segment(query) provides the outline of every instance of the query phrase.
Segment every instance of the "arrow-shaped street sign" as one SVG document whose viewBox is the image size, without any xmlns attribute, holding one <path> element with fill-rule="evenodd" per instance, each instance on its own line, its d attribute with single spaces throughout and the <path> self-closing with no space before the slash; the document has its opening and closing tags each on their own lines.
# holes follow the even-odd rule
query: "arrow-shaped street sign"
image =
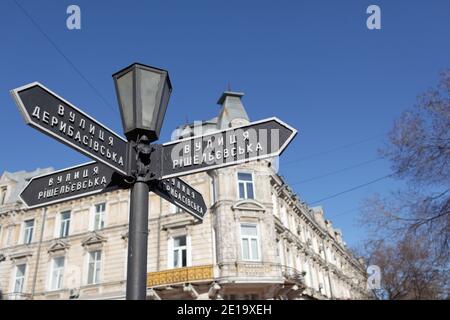
<svg viewBox="0 0 450 320">
<path fill-rule="evenodd" d="M 278 119 L 274 117 L 246 125 L 184 139 L 169 142 L 162 145 L 160 153 L 161 178 L 164 179 L 182 176 L 194 173 L 238 164 L 251 161 L 264 159 L 279 156 L 284 150 L 297 133 L 297 130 Z"/>
<path fill-rule="evenodd" d="M 30 208 L 34 208 L 60 202 L 100 193 L 111 191 L 126 187 L 121 176 L 113 169 L 95 161 L 84 164 L 42 175 L 34 177 L 30 180 L 20 195 L 24 203 Z"/>
<path fill-rule="evenodd" d="M 34 177 L 30 180 L 23 190 L 20 195 L 21 198 L 28 208 L 35 208 L 92 195 L 121 189 L 125 189 L 129 187 L 124 181 L 122 176 L 113 169 L 100 163 L 94 161 L 88 163 L 56 171 L 46 174 Z M 201 194 L 195 189 L 179 178 L 172 178 L 153 182 L 151 185 L 151 190 L 168 201 L 202 221 L 207 211 L 207 207 Z"/>
<path fill-rule="evenodd" d="M 151 190 L 161 197 L 184 210 L 201 221 L 208 210 L 201 193 L 179 178 L 172 178 L 156 181 L 152 185 Z"/>
<path fill-rule="evenodd" d="M 99 161 L 119 172 L 126 175 L 128 170 L 128 151 L 127 141 L 106 127 L 39 83 L 35 82 L 13 90 L 11 92 L 27 124 L 94 159 Z"/>
</svg>

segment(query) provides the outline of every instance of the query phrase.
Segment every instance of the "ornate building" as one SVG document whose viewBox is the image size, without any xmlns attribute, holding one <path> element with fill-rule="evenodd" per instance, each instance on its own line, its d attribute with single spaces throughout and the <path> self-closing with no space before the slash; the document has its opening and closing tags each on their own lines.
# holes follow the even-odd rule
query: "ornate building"
<svg viewBox="0 0 450 320">
<path fill-rule="evenodd" d="M 183 179 L 202 193 L 209 207 L 203 223 L 153 194 L 150 198 L 147 299 L 368 299 L 364 262 L 354 258 L 343 242 L 341 232 L 333 228 L 320 207 L 308 208 L 275 171 L 276 161 L 265 160 L 188 176 Z M 28 180 L 33 176 L 49 172 L 52 168 L 30 172 L 4 173 L 0 178 L 0 291 L 3 299 L 123 299 L 125 295 L 129 191 L 121 190 L 64 202 L 39 209 L 26 209 L 18 196 Z M 218 117 L 201 123 L 182 126 L 175 131 L 173 139 L 195 135 L 198 129 L 203 133 L 248 123 L 249 119 L 241 101 L 242 93 L 225 92 L 219 100 L 221 109 Z"/>
</svg>

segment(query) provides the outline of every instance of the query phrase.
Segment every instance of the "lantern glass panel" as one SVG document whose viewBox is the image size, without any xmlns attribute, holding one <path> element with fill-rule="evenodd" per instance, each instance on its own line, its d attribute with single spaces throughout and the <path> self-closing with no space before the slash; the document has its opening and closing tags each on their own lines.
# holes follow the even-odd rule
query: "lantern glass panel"
<svg viewBox="0 0 450 320">
<path fill-rule="evenodd" d="M 159 133 L 162 126 L 162 123 L 164 119 L 167 108 L 167 107 L 171 92 L 171 89 L 169 83 L 166 78 L 166 80 L 164 84 L 164 88 L 162 94 L 160 106 L 161 105 L 160 115 L 159 113 L 158 118 L 157 129 Z"/>
<path fill-rule="evenodd" d="M 133 96 L 133 72 L 129 72 L 117 79 L 117 84 L 119 93 L 119 97 L 123 115 L 123 119 L 125 132 L 133 128 L 135 119 L 134 119 Z"/>
<path fill-rule="evenodd" d="M 140 83 L 140 96 L 141 101 L 139 101 L 142 108 L 142 124 L 144 127 L 153 129 L 155 122 L 154 115 L 157 104 L 157 100 L 158 90 L 160 86 L 161 74 L 152 72 L 146 70 L 138 69 L 138 77 L 140 77 L 138 83 Z"/>
</svg>

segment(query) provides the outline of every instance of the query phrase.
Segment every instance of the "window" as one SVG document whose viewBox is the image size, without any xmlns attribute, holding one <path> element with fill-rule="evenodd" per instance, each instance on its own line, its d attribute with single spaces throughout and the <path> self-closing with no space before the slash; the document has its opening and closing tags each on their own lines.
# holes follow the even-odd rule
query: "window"
<svg viewBox="0 0 450 320">
<path fill-rule="evenodd" d="M 105 224 L 105 217 L 106 207 L 106 203 L 95 204 L 94 221 L 94 230 L 99 230 L 104 228 Z"/>
<path fill-rule="evenodd" d="M 12 239 L 12 234 L 13 230 L 12 229 L 14 228 L 10 227 L 7 227 L 6 230 L 7 234 L 6 232 L 6 245 L 7 247 L 11 245 Z"/>
<path fill-rule="evenodd" d="M 306 284 L 308 287 L 312 287 L 313 286 L 312 279 L 312 274 L 310 264 L 308 260 L 306 258 L 304 261 L 304 268 L 303 268 L 306 273 L 306 277 L 305 280 Z"/>
<path fill-rule="evenodd" d="M 7 187 L 1 187 L 0 192 L 0 205 L 1 205 L 5 204 L 7 191 Z"/>
<path fill-rule="evenodd" d="M 312 240 L 313 242 L 313 248 L 315 252 L 320 253 L 319 248 L 319 246 L 317 238 L 314 235 Z"/>
<path fill-rule="evenodd" d="M 101 252 L 102 251 L 99 250 L 95 251 L 89 252 L 88 271 L 88 275 L 87 284 L 96 284 L 100 282 L 101 262 Z"/>
<path fill-rule="evenodd" d="M 323 284 L 321 283 L 319 283 L 319 292 L 322 293 L 324 292 L 322 292 L 323 288 Z"/>
<path fill-rule="evenodd" d="M 301 258 L 299 254 L 297 254 L 296 259 L 296 264 L 295 268 L 301 271 L 302 271 L 303 267 L 301 266 L 303 266 Z"/>
<path fill-rule="evenodd" d="M 182 236 L 174 237 L 173 240 L 173 263 L 172 267 L 175 268 L 186 267 L 187 265 L 187 239 L 186 234 Z"/>
<path fill-rule="evenodd" d="M 290 221 L 289 220 L 291 230 L 294 230 L 296 223 L 295 219 L 294 214 L 290 213 L 292 214 L 289 214 L 289 219 Z"/>
<path fill-rule="evenodd" d="M 50 285 L 50 290 L 57 290 L 62 289 L 63 283 L 63 274 L 64 270 L 65 258 L 63 257 L 57 257 L 52 260 L 51 266 Z"/>
<path fill-rule="evenodd" d="M 13 293 L 22 293 L 24 289 L 25 278 L 26 268 L 26 264 L 20 264 L 15 267 L 14 284 Z"/>
<path fill-rule="evenodd" d="M 180 207 L 176 205 L 172 204 L 170 204 L 170 213 L 174 214 L 179 213 L 183 212 L 182 211 Z"/>
<path fill-rule="evenodd" d="M 287 227 L 288 225 L 287 211 L 285 206 L 283 204 L 281 207 L 281 216 L 280 218 L 283 225 Z"/>
<path fill-rule="evenodd" d="M 24 222 L 23 242 L 24 244 L 28 244 L 32 242 L 33 238 L 34 225 L 34 221 L 33 219 Z"/>
<path fill-rule="evenodd" d="M 292 265 L 291 256 L 291 252 L 288 247 L 286 250 L 286 265 L 289 267 L 293 266 Z"/>
<path fill-rule="evenodd" d="M 242 256 L 244 260 L 250 260 L 255 261 L 259 260 L 259 243 L 257 225 L 249 224 L 241 224 L 241 236 L 242 252 Z"/>
<path fill-rule="evenodd" d="M 306 242 L 307 240 L 307 230 L 306 226 L 302 225 L 302 238 L 303 242 Z"/>
<path fill-rule="evenodd" d="M 71 211 L 65 211 L 61 213 L 60 214 L 60 222 L 59 237 L 62 238 L 67 237 L 69 234 L 70 223 L 71 217 Z"/>
<path fill-rule="evenodd" d="M 239 172 L 238 175 L 238 183 L 239 195 L 239 199 L 254 199 L 254 198 L 253 177 L 251 173 L 245 173 Z"/>
<path fill-rule="evenodd" d="M 216 189 L 216 181 L 214 177 L 211 177 L 210 180 L 210 187 L 211 201 L 211 205 L 212 205 L 216 202 L 217 198 Z"/>
<path fill-rule="evenodd" d="M 283 265 L 285 264 L 285 259 L 284 248 L 283 241 L 278 239 L 277 240 L 277 255 L 279 258 L 280 263 Z"/>
<path fill-rule="evenodd" d="M 278 202 L 277 195 L 274 193 L 272 193 L 272 200 L 273 210 L 273 214 L 277 217 L 279 217 L 279 213 Z"/>
<path fill-rule="evenodd" d="M 308 246 L 312 246 L 311 233 L 309 229 L 307 229 L 306 234 L 306 242 Z"/>
</svg>

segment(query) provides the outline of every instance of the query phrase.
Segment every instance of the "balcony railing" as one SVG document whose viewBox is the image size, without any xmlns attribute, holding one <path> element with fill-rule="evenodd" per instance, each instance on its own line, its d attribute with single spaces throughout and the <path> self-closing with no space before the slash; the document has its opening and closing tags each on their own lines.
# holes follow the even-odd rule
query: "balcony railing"
<svg viewBox="0 0 450 320">
<path fill-rule="evenodd" d="M 0 299 L 7 300 L 30 300 L 31 298 L 31 294 L 23 293 L 3 293 L 0 297 Z"/>
<path fill-rule="evenodd" d="M 302 284 L 303 285 L 305 283 L 304 278 L 305 272 L 302 272 L 292 267 L 282 265 L 282 272 L 283 276 L 286 280 L 294 282 L 298 284 Z"/>
<path fill-rule="evenodd" d="M 214 276 L 213 269 L 213 265 L 204 265 L 200 266 L 196 266 L 172 269 L 161 271 L 148 273 L 147 278 L 147 286 L 149 287 L 181 283 L 194 282 L 205 280 L 212 280 Z"/>
<path fill-rule="evenodd" d="M 279 277 L 280 271 L 280 265 L 276 263 L 259 262 L 245 261 L 233 261 L 235 262 L 218 263 L 219 271 L 218 278 L 230 278 L 228 277 L 237 278 L 241 277 L 246 278 L 274 278 Z"/>
</svg>

